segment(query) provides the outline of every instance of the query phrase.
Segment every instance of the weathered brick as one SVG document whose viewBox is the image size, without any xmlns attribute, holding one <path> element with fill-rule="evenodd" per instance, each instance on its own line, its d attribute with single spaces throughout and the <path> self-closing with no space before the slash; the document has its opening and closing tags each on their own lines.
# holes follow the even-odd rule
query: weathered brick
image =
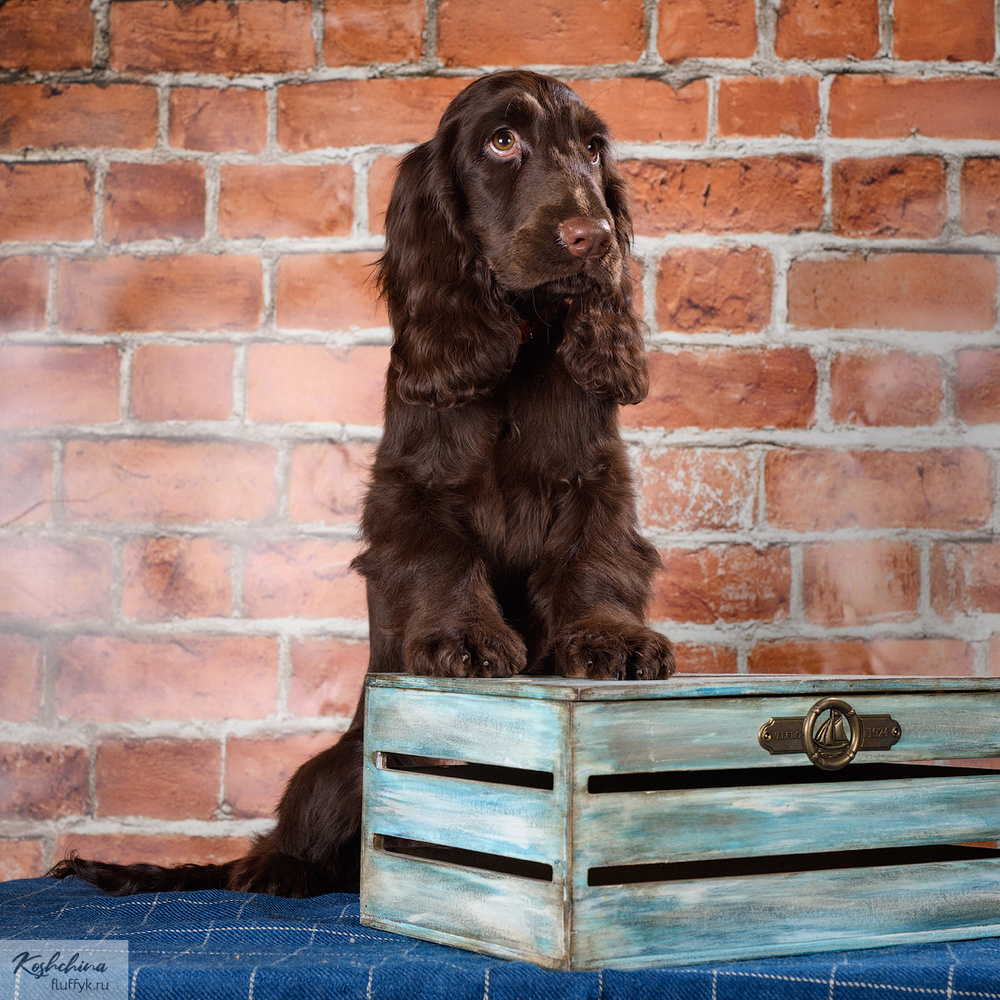
<svg viewBox="0 0 1000 1000">
<path fill-rule="evenodd" d="M 269 237 L 319 237 L 347 235 L 350 231 L 353 215 L 354 172 L 349 165 L 327 164 L 316 166 L 284 165 L 222 165 L 219 210 L 219 230 L 222 236 L 236 238 Z"/>
<path fill-rule="evenodd" d="M 834 164 L 832 179 L 833 224 L 837 234 L 855 237 L 887 237 L 932 238 L 941 234 L 947 214 L 946 180 L 944 162 L 940 158 L 912 156 L 841 160 Z"/>
<path fill-rule="evenodd" d="M 280 73 L 307 69 L 314 65 L 315 57 L 311 29 L 311 7 L 308 0 L 211 0 L 203 3 L 162 3 L 157 0 L 131 0 L 111 3 L 111 40 L 110 55 L 112 68 L 153 72 L 196 72 L 235 75 L 243 73 Z"/>
<path fill-rule="evenodd" d="M 968 254 L 911 253 L 879 254 L 794 261 L 788 274 L 788 317 L 791 324 L 803 328 L 944 330 L 969 331 L 990 329 L 994 326 L 997 283 L 996 263 L 991 257 Z"/>
<path fill-rule="evenodd" d="M 649 614 L 652 619 L 707 624 L 756 620 L 775 621 L 787 618 L 790 603 L 791 571 L 788 549 L 777 546 L 759 549 L 749 545 L 709 546 L 698 549 L 667 549 L 660 552 L 664 572 L 657 577 Z"/>
<path fill-rule="evenodd" d="M 0 217 L 0 241 L 88 240 L 93 238 L 94 191 L 93 178 L 89 167 L 83 162 L 7 164 L 0 165 L 0 203 L 3 207 Z"/>
<path fill-rule="evenodd" d="M 956 389 L 956 415 L 964 422 L 968 424 L 1000 423 L 1000 351 L 984 349 L 971 349 L 958 353 L 958 375 Z"/>
<path fill-rule="evenodd" d="M 419 59 L 423 46 L 423 35 L 425 23 L 425 5 L 423 0 L 339 0 L 334 4 L 326 5 L 324 13 L 325 26 L 323 44 L 324 60 L 327 66 L 360 65 L 376 62 L 385 63 L 413 62 Z"/>
<path fill-rule="evenodd" d="M 867 352 L 836 355 L 831 363 L 831 415 L 836 423 L 848 423 L 864 426 L 918 426 L 936 423 L 940 417 L 943 397 L 940 361 L 932 355 L 918 355 L 903 351 L 888 351 L 880 353 Z"/>
<path fill-rule="evenodd" d="M 695 80 L 678 90 L 661 80 L 631 77 L 573 81 L 573 89 L 610 124 L 613 136 L 619 142 L 703 141 L 707 135 L 709 96 L 706 80 Z"/>
<path fill-rule="evenodd" d="M 375 235 L 384 233 L 385 216 L 400 159 L 399 157 L 387 155 L 377 158 L 370 168 L 368 176 L 368 230 Z"/>
<path fill-rule="evenodd" d="M 689 427 L 806 427 L 813 423 L 817 375 L 814 362 L 808 350 L 799 348 L 777 348 L 769 350 L 733 348 L 707 348 L 699 351 L 655 352 L 650 355 L 650 391 L 644 403 L 623 412 L 623 421 L 629 425 L 670 428 Z"/>
<path fill-rule="evenodd" d="M 200 239 L 205 233 L 205 207 L 206 199 L 204 167 L 200 163 L 182 161 L 162 164 L 111 163 L 106 176 L 104 227 L 105 238 L 112 243 L 161 238 Z"/>
<path fill-rule="evenodd" d="M 349 564 L 358 552 L 357 543 L 308 537 L 281 542 L 261 544 L 252 547 L 245 556 L 243 583 L 244 613 L 255 618 L 363 618 L 367 611 L 364 587 L 361 577 L 350 569 Z"/>
<path fill-rule="evenodd" d="M 9 0 L 0 7 L 0 68 L 47 72 L 87 67 L 92 63 L 94 35 L 94 23 L 89 0 Z"/>
<path fill-rule="evenodd" d="M 132 360 L 130 413 L 133 417 L 145 421 L 190 420 L 225 420 L 231 415 L 233 408 L 233 383 L 234 347 L 228 344 L 207 344 L 187 345 L 147 344 L 137 348 Z"/>
<path fill-rule="evenodd" d="M 695 333 L 712 332 L 760 332 L 770 323 L 773 280 L 772 256 L 763 248 L 745 248 L 671 249 L 662 258 L 656 287 L 657 321 L 661 329 Z"/>
<path fill-rule="evenodd" d="M 935 545 L 931 554 L 930 579 L 931 605 L 940 617 L 948 621 L 954 620 L 957 616 L 1000 613 L 1000 542 L 946 542 Z"/>
<path fill-rule="evenodd" d="M 709 646 L 678 643 L 675 648 L 678 675 L 733 673 L 737 671 L 738 660 L 736 649 L 715 645 Z"/>
<path fill-rule="evenodd" d="M 926 4 L 918 0 L 894 0 L 893 55 L 899 59 L 967 61 L 990 61 L 994 54 L 994 19 L 993 0 L 952 0 L 945 4 Z"/>
<path fill-rule="evenodd" d="M 88 793 L 88 756 L 85 747 L 67 745 L 2 743 L 0 747 L 0 817 L 7 819 L 41 820 L 80 814 L 85 810 Z"/>
<path fill-rule="evenodd" d="M 95 761 L 96 808 L 97 816 L 140 816 L 171 820 L 194 819 L 211 820 L 215 815 L 218 803 L 221 773 L 221 746 L 217 741 L 176 739 L 102 740 L 97 747 Z"/>
<path fill-rule="evenodd" d="M 276 311 L 276 322 L 280 329 L 346 330 L 353 327 L 368 328 L 388 325 L 388 317 L 384 307 L 377 299 L 372 279 L 372 266 L 377 258 L 375 254 L 361 252 L 337 254 L 308 254 L 285 256 L 279 262 Z"/>
<path fill-rule="evenodd" d="M 729 233 L 734 232 L 786 232 L 817 229 L 821 224 L 823 215 L 822 164 L 813 158 L 792 156 L 749 157 L 738 159 L 625 161 L 621 166 L 633 193 L 635 230 L 639 235 L 659 236 L 675 232 Z"/>
<path fill-rule="evenodd" d="M 0 881 L 41 877 L 45 873 L 42 857 L 42 842 L 38 839 L 26 840 L 6 839 L 0 851 Z"/>
<path fill-rule="evenodd" d="M 963 230 L 970 234 L 1000 234 L 1000 199 L 996 196 L 1000 188 L 1000 158 L 969 158 L 963 164 L 961 178 L 961 219 Z"/>
<path fill-rule="evenodd" d="M 949 139 L 995 140 L 1000 138 L 1000 79 L 984 77 L 921 78 L 885 77 L 870 75 L 841 75 L 833 81 L 830 98 L 830 129 L 833 137 L 890 138 L 908 138 L 913 134 Z"/>
<path fill-rule="evenodd" d="M 0 539 L 0 618 L 46 622 L 68 622 L 80 619 L 106 619 L 110 611 L 111 551 L 107 542 L 87 539 L 57 540 L 14 536 Z"/>
<path fill-rule="evenodd" d="M 85 147 L 150 148 L 157 142 L 158 100 L 155 87 L 138 84 L 115 84 L 104 86 L 92 84 L 61 84 L 57 87 L 40 84 L 1 84 L 0 89 L 0 149 Z"/>
<path fill-rule="evenodd" d="M 637 463 L 640 517 L 645 526 L 673 531 L 693 531 L 706 530 L 733 531 L 750 529 L 756 521 L 759 478 L 756 458 L 749 449 L 674 448 L 669 450 L 643 453 Z"/>
<path fill-rule="evenodd" d="M 48 264 L 44 258 L 31 256 L 11 256 L 0 260 L 0 333 L 15 331 L 33 331 L 43 329 L 45 325 L 45 315 L 48 285 Z"/>
<path fill-rule="evenodd" d="M 232 611 L 231 556 L 229 546 L 221 540 L 208 537 L 157 536 L 126 540 L 123 548 L 122 615 L 128 619 L 146 621 L 180 618 L 229 616 Z"/>
<path fill-rule="evenodd" d="M 267 111 L 266 96 L 263 91 L 233 88 L 218 90 L 207 88 L 184 87 L 173 89 L 170 95 L 169 114 L 169 141 L 171 146 L 211 152 L 240 151 L 255 153 L 262 151 L 266 143 Z"/>
<path fill-rule="evenodd" d="M 935 676 L 969 676 L 973 673 L 974 651 L 968 643 L 959 640 L 926 638 L 928 639 L 834 640 L 762 642 L 756 645 L 749 656 L 748 668 L 751 673 L 863 674 L 906 676 L 920 675 Z"/>
<path fill-rule="evenodd" d="M 275 452 L 270 446 L 244 443 L 190 441 L 181 442 L 146 439 L 68 442 L 65 454 L 65 489 L 69 516 L 82 520 L 146 522 L 173 522 L 258 521 L 273 512 L 277 499 L 274 481 Z"/>
<path fill-rule="evenodd" d="M 251 346 L 248 359 L 248 415 L 251 420 L 266 422 L 326 421 L 372 426 L 381 424 L 384 380 L 388 357 L 388 348 L 375 346 L 363 346 L 341 349 L 309 344 L 260 344 Z"/>
<path fill-rule="evenodd" d="M 911 621 L 916 618 L 920 589 L 920 555 L 911 543 L 886 540 L 863 540 L 811 544 L 805 547 L 803 555 L 803 603 L 806 620 L 812 623 L 833 626 L 892 621 Z"/>
<path fill-rule="evenodd" d="M 757 41 L 755 17 L 755 5 L 752 0 L 659 0 L 657 49 L 661 57 L 668 62 L 677 62 L 690 58 L 747 58 L 755 54 Z"/>
<path fill-rule="evenodd" d="M 220 834 L 214 837 L 190 836 L 182 834 L 143 835 L 126 833 L 82 834 L 74 832 L 62 835 L 57 839 L 56 856 L 62 857 L 73 851 L 82 857 L 97 857 L 107 862 L 119 864 L 141 862 L 170 866 L 189 863 L 218 864 L 233 860 L 246 854 L 250 845 L 250 838 Z"/>
<path fill-rule="evenodd" d="M 175 331 L 248 330 L 258 326 L 263 304 L 261 261 L 251 256 L 197 255 L 140 257 L 119 256 L 100 260 L 63 261 L 60 265 L 58 303 L 60 327 L 66 332 L 97 333 Z"/>
<path fill-rule="evenodd" d="M 37 639 L 10 633 L 0 634 L 0 661 L 5 667 L 0 673 L 0 719 L 18 722 L 30 721 L 36 717 L 41 706 L 43 682 L 42 673 L 43 662 L 41 648 Z"/>
<path fill-rule="evenodd" d="M 55 688 L 59 717 L 105 721 L 124 721 L 140 719 L 260 719 L 277 710 L 278 649 L 275 639 L 264 637 L 228 637 L 176 635 L 169 639 L 142 641 L 110 636 L 81 635 L 63 642 L 59 649 L 59 671 Z"/>
<path fill-rule="evenodd" d="M 991 472 L 988 456 L 974 449 L 932 450 L 913 452 L 879 451 L 775 450 L 768 453 L 765 462 L 765 484 L 768 522 L 774 527 L 801 531 L 830 530 L 851 527 L 876 528 L 934 528 L 959 530 L 980 527 L 988 521 L 992 510 Z"/>
<path fill-rule="evenodd" d="M 853 57 L 863 59 L 872 58 L 877 54 L 879 46 L 879 14 L 877 0 L 782 0 L 778 13 L 775 42 L 775 52 L 781 59 L 817 59 Z"/>
<path fill-rule="evenodd" d="M 291 642 L 292 673 L 289 688 L 289 710 L 299 717 L 320 716 L 336 717 L 352 715 L 358 702 L 369 661 L 369 644 L 330 639 L 312 639 Z"/>
<path fill-rule="evenodd" d="M 786 136 L 805 139 L 813 137 L 819 124 L 820 114 L 817 78 L 801 76 L 769 77 L 746 76 L 720 79 L 718 102 L 718 132 L 720 136 Z"/>
<path fill-rule="evenodd" d="M 0 525 L 20 525 L 46 522 L 51 516 L 53 459 L 51 446 L 46 441 L 36 440 L 0 442 Z"/>
<path fill-rule="evenodd" d="M 314 442 L 294 446 L 291 456 L 289 482 L 289 512 L 293 521 L 332 524 L 343 524 L 357 520 L 365 483 L 373 458 L 373 450 L 370 446 L 324 442 Z"/>
</svg>

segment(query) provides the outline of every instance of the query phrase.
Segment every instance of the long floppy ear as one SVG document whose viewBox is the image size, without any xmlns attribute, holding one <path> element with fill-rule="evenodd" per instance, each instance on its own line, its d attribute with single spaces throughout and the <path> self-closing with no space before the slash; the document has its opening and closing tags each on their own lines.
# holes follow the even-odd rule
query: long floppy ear
<svg viewBox="0 0 1000 1000">
<path fill-rule="evenodd" d="M 457 407 L 488 395 L 515 363 L 519 341 L 517 317 L 501 296 L 491 271 L 460 223 L 467 209 L 446 151 L 453 148 L 452 136 L 442 129 L 435 138 L 409 152 L 400 165 L 387 212 L 385 251 L 378 264 L 378 284 L 387 304 L 394 333 L 389 376 L 390 385 L 404 402 L 442 408 Z"/>
<path fill-rule="evenodd" d="M 559 348 L 564 363 L 577 384 L 599 396 L 612 399 L 621 405 L 640 403 L 649 392 L 648 365 L 644 342 L 645 326 L 633 303 L 630 245 L 632 238 L 632 226 L 626 182 L 612 162 L 605 166 L 605 201 L 612 215 L 616 240 L 621 252 L 621 275 L 614 287 L 590 292 L 574 298 L 566 323 L 566 334 Z"/>
</svg>

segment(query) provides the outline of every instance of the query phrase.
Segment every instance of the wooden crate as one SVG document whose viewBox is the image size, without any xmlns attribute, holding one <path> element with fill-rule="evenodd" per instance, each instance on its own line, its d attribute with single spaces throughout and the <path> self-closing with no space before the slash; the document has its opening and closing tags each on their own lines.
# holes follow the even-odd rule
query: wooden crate
<svg viewBox="0 0 1000 1000">
<path fill-rule="evenodd" d="M 957 765 L 955 759 L 1000 756 L 1000 679 L 691 676 L 652 683 L 605 683 L 543 678 L 479 680 L 377 675 L 367 683 L 361 922 L 424 939 L 562 969 L 636 968 L 1000 934 L 1000 851 L 968 844 L 1000 838 L 1000 772 Z M 853 736 L 857 756 L 838 770 L 823 769 L 850 753 L 842 743 Z M 809 711 L 833 696 L 847 704 L 838 709 Z M 808 762 L 804 730 L 822 767 Z"/>
</svg>

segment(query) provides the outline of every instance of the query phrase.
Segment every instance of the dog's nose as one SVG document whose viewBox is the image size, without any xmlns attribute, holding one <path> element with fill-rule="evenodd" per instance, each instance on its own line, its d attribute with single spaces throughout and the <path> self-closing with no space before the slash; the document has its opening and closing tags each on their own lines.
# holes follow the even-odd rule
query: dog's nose
<svg viewBox="0 0 1000 1000">
<path fill-rule="evenodd" d="M 610 248 L 612 241 L 611 227 L 606 220 L 582 217 L 574 217 L 563 222 L 558 229 L 560 238 L 572 255 L 586 259 L 595 259 L 604 256 Z"/>
</svg>

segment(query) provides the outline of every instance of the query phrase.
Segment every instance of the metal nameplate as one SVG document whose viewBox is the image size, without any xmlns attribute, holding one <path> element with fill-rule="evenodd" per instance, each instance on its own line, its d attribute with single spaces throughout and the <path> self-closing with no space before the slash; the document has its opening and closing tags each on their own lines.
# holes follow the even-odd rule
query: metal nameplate
<svg viewBox="0 0 1000 1000">
<path fill-rule="evenodd" d="M 806 749 L 803 737 L 803 718 L 778 717 L 769 719 L 760 729 L 758 737 L 761 746 L 771 754 L 805 753 Z M 889 715 L 856 716 L 861 728 L 861 737 L 859 750 L 876 751 L 889 749 L 900 740 L 902 733 L 900 724 Z"/>
</svg>

